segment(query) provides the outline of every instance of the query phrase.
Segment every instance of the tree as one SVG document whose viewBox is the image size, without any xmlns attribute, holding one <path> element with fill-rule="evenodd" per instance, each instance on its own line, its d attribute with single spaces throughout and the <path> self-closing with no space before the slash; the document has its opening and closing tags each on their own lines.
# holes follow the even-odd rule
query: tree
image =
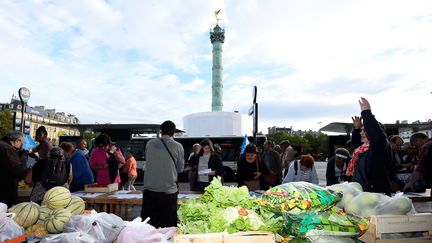
<svg viewBox="0 0 432 243">
<path fill-rule="evenodd" d="M 0 138 L 4 136 L 4 135 L 12 130 L 13 130 L 13 117 L 11 111 L 8 109 L 6 109 L 1 112 L 0 113 Z"/>
<path fill-rule="evenodd" d="M 276 144 L 279 144 L 281 141 L 286 140 L 290 141 L 291 144 L 299 146 L 302 146 L 302 151 L 305 153 L 315 154 L 317 155 L 322 153 L 325 157 L 328 153 L 328 136 L 325 134 L 321 134 L 317 136 L 311 133 L 306 133 L 303 137 L 299 135 L 290 135 L 286 133 L 280 132 L 273 134 L 268 134 L 267 139 L 272 141 Z"/>
</svg>

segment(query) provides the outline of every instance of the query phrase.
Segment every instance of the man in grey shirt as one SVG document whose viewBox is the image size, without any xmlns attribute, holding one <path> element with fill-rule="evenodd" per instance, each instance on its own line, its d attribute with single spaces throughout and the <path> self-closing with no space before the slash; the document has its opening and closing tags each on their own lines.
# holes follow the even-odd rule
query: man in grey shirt
<svg viewBox="0 0 432 243">
<path fill-rule="evenodd" d="M 149 223 L 156 228 L 163 227 L 177 226 L 177 198 L 178 194 L 177 181 L 177 174 L 183 171 L 184 165 L 184 150 L 182 145 L 174 140 L 173 136 L 176 129 L 175 124 L 171 121 L 164 121 L 160 127 L 163 138 L 156 138 L 149 141 L 146 146 L 146 168 L 144 174 L 143 199 L 141 214 L 143 220 L 150 216 Z"/>
</svg>

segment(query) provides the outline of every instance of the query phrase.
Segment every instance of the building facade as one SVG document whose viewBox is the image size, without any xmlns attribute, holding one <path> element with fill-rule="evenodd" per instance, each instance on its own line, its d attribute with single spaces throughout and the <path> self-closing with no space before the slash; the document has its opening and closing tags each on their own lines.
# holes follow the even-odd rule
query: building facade
<svg viewBox="0 0 432 243">
<path fill-rule="evenodd" d="M 47 109 L 43 106 L 37 106 L 33 107 L 27 106 L 26 105 L 24 115 L 24 132 L 35 138 L 35 135 L 37 128 L 44 125 L 48 133 L 48 141 L 54 145 L 58 145 L 59 137 L 63 135 L 72 136 L 78 136 L 81 134 L 77 128 L 60 127 L 55 124 L 79 124 L 79 119 L 75 116 L 71 114 L 66 114 L 63 112 L 58 112 L 54 109 Z M 0 103 L 0 111 L 7 109 L 11 110 L 14 121 L 13 120 L 14 127 L 11 127 L 11 130 L 20 130 L 21 120 L 22 115 L 21 110 L 22 108 L 21 101 L 13 97 L 9 103 Z"/>
</svg>

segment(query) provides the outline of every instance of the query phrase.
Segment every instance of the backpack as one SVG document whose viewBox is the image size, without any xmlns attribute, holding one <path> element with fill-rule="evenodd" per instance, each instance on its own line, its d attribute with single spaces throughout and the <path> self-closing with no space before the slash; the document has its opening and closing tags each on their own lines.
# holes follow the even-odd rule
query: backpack
<svg viewBox="0 0 432 243">
<path fill-rule="evenodd" d="M 118 174 L 118 163 L 114 155 L 109 153 L 109 158 L 107 159 L 109 174 L 110 182 L 113 184 Z"/>
<path fill-rule="evenodd" d="M 41 182 L 42 186 L 47 190 L 48 190 L 56 186 L 63 186 L 67 181 L 68 174 L 66 166 L 64 161 L 60 160 L 47 159 L 45 163 L 43 173 L 42 171 Z"/>
</svg>

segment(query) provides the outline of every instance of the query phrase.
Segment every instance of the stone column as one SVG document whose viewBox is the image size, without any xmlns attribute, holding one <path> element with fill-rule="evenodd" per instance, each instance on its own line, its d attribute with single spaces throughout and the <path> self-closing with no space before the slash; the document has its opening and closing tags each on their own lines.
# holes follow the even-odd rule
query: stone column
<svg viewBox="0 0 432 243">
<path fill-rule="evenodd" d="M 223 73 L 222 58 L 222 47 L 225 38 L 224 34 L 224 30 L 217 24 L 210 33 L 210 39 L 213 46 L 212 55 L 213 53 L 212 76 L 212 111 L 223 111 L 223 101 L 222 103 L 223 95 L 223 88 L 222 77 Z"/>
</svg>

